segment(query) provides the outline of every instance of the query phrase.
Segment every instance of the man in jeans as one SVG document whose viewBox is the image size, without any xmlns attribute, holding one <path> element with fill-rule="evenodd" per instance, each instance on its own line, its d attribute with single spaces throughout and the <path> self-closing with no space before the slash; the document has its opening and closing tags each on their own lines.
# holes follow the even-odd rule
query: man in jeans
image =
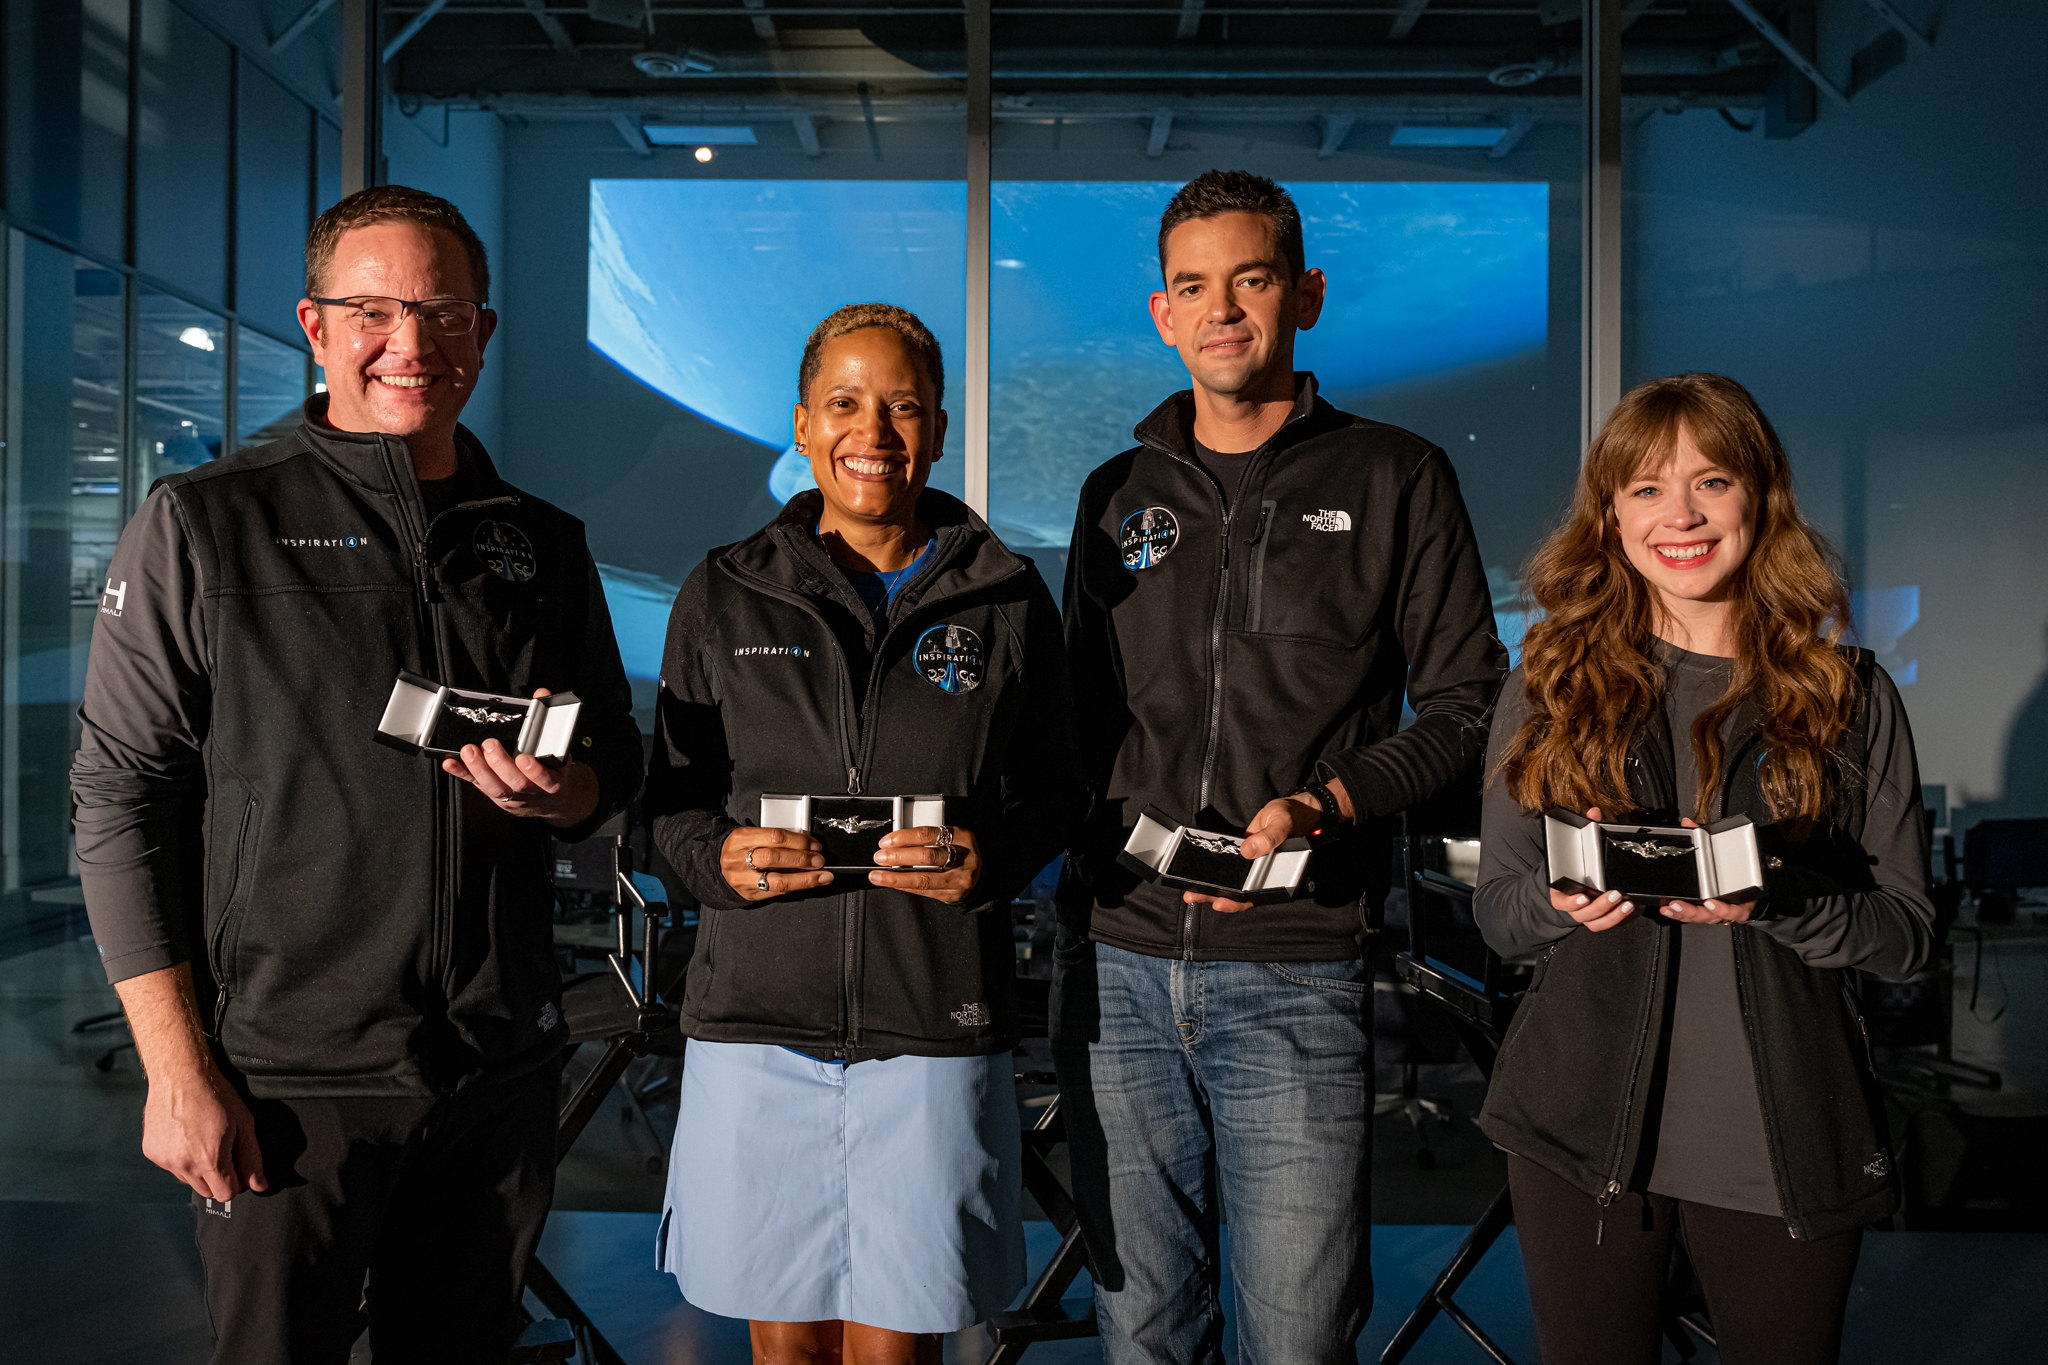
<svg viewBox="0 0 2048 1365">
<path fill-rule="evenodd" d="M 1065 883 L 1052 1027 L 1072 1146 L 1076 1198 L 1092 1259 L 1107 1361 L 1205 1365 L 1223 1359 L 1218 1224 L 1227 1209 L 1240 1362 L 1349 1362 L 1370 1309 L 1369 1195 L 1372 1083 L 1368 913 L 1386 891 L 1391 817 L 1467 774 L 1483 750 L 1489 709 L 1505 671 L 1478 549 L 1446 454 L 1416 434 L 1335 410 L 1293 366 L 1295 331 L 1315 324 L 1328 282 L 1305 264 L 1299 211 L 1282 188 L 1250 173 L 1212 171 L 1183 187 L 1164 211 L 1158 245 L 1165 287 L 1150 297 L 1153 320 L 1194 381 L 1136 427 L 1138 445 L 1095 470 L 1082 491 L 1066 585 L 1066 625 L 1093 811 Z M 1317 845 L 1297 899 L 1258 906 L 1164 888 L 1120 867 L 1115 855 L 1148 805 L 1194 828 L 1244 833 L 1248 859 L 1302 835 Z M 1416 719 L 1400 729 L 1404 695 Z"/>
</svg>

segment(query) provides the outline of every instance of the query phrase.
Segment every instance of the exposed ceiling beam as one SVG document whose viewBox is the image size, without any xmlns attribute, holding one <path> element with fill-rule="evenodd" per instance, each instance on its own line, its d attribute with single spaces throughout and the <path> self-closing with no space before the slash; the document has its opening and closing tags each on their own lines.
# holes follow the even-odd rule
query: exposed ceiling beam
<svg viewBox="0 0 2048 1365">
<path fill-rule="evenodd" d="M 575 44 L 559 20 L 547 11 L 546 0 L 524 0 L 525 5 L 554 47 L 559 51 L 573 53 L 576 49 Z"/>
<path fill-rule="evenodd" d="M 809 111 L 798 111 L 790 114 L 790 120 L 798 140 L 806 156 L 813 158 L 820 156 L 823 150 L 819 139 L 815 119 Z"/>
<path fill-rule="evenodd" d="M 1317 154 L 1320 159 L 1329 159 L 1339 151 L 1348 137 L 1356 121 L 1354 115 L 1346 114 L 1326 113 L 1319 116 L 1318 121 L 1321 131 L 1321 139 Z"/>
<path fill-rule="evenodd" d="M 1525 111 L 1512 118 L 1502 138 L 1486 152 L 1488 159 L 1501 160 L 1510 155 L 1524 138 L 1534 129 L 1538 121 L 1534 115 Z"/>
<path fill-rule="evenodd" d="M 1428 6 L 1429 0 L 1403 0 L 1401 8 L 1391 21 L 1387 35 L 1389 40 L 1399 40 L 1408 36 Z"/>
<path fill-rule="evenodd" d="M 1931 39 L 1905 18 L 1889 0 L 1866 0 L 1870 5 L 1887 23 L 1924 52 L 1933 52 L 1933 46 Z"/>
<path fill-rule="evenodd" d="M 1343 96 L 1270 94 L 1183 97 L 1166 106 L 1136 94 L 1042 92 L 997 97 L 992 114 L 997 123 L 1125 123 L 1164 112 L 1173 115 L 1175 127 L 1297 124 L 1321 128 L 1321 119 L 1334 113 L 1352 117 L 1356 124 L 1391 125 L 1423 119 L 1510 120 L 1525 116 L 1537 122 L 1575 126 L 1583 119 L 1583 102 L 1578 95 L 1491 97 L 1477 94 L 1411 95 L 1352 93 Z M 719 95 L 653 99 L 621 95 L 518 93 L 466 94 L 439 101 L 453 108 L 488 110 L 529 119 L 608 121 L 612 113 L 623 111 L 650 121 L 684 123 L 794 122 L 797 117 L 859 123 L 868 110 L 893 122 L 959 123 L 966 105 L 958 95 L 931 98 L 908 95 L 871 96 L 866 110 L 854 95 Z M 1634 117 L 1674 107 L 1755 110 L 1763 104 L 1761 93 L 1700 93 L 1680 102 L 1667 95 L 1625 95 L 1624 112 Z"/>
<path fill-rule="evenodd" d="M 1826 77 L 1809 57 L 1804 53 L 1781 31 L 1766 19 L 1751 0 L 1729 0 L 1730 4 L 1807 79 L 1838 104 L 1847 107 L 1850 98 Z"/>
<path fill-rule="evenodd" d="M 1175 116 L 1172 110 L 1163 108 L 1154 111 L 1151 117 L 1150 128 L 1145 154 L 1149 158 L 1159 158 L 1164 154 L 1173 125 Z"/>
<path fill-rule="evenodd" d="M 312 0 L 269 44 L 269 49 L 273 54 L 281 52 L 310 28 L 334 4 L 336 0 Z"/>
<path fill-rule="evenodd" d="M 646 135 L 640 119 L 624 111 L 612 113 L 611 121 L 628 148 L 640 157 L 649 158 L 654 155 L 654 150 Z"/>
<path fill-rule="evenodd" d="M 758 38 L 769 39 L 775 37 L 776 31 L 773 19 L 766 13 L 766 0 L 741 0 L 747 10 L 752 11 L 751 20 L 753 32 Z"/>
<path fill-rule="evenodd" d="M 449 0 L 431 0 L 386 44 L 381 53 L 381 60 L 388 64 L 446 5 Z"/>
<path fill-rule="evenodd" d="M 1204 7 L 1205 0 L 1182 0 L 1175 38 L 1185 40 L 1197 36 Z"/>
<path fill-rule="evenodd" d="M 1259 81 L 1309 82 L 1454 82 L 1506 91 L 1514 87 L 1488 87 L 1488 71 L 1501 63 L 1499 48 L 1408 45 L 1364 48 L 1303 45 L 1217 52 L 1204 45 L 1200 59 L 1190 59 L 1186 49 L 1159 45 L 1130 49 L 1094 45 L 1063 48 L 1013 43 L 997 51 L 994 77 L 1005 82 L 1170 81 L 1181 87 L 1208 82 Z M 916 66 L 873 46 L 806 48 L 787 47 L 721 50 L 714 69 L 692 69 L 674 78 L 676 88 L 734 82 L 859 82 L 902 88 L 918 82 L 949 82 L 965 78 L 964 54 L 940 50 L 925 52 Z M 1652 78 L 1708 78 L 1728 76 L 1730 68 L 1715 45 L 1683 43 L 1632 43 L 1623 54 L 1625 75 Z M 1575 50 L 1559 53 L 1545 78 L 1562 81 L 1578 75 L 1581 60 Z M 414 93 L 443 93 L 422 88 Z"/>
</svg>

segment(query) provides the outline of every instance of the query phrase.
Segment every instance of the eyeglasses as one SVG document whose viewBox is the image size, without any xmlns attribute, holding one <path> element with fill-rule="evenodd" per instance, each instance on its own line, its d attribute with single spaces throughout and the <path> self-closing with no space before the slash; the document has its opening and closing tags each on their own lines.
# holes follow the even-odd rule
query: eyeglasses
<svg viewBox="0 0 2048 1365">
<path fill-rule="evenodd" d="M 356 296 L 348 298 L 312 298 L 314 304 L 347 309 L 346 319 L 355 331 L 368 335 L 388 335 L 398 328 L 406 311 L 410 310 L 419 319 L 422 329 L 432 336 L 447 338 L 466 335 L 475 330 L 481 307 L 477 302 L 456 298 L 412 300 L 372 296 Z"/>
</svg>

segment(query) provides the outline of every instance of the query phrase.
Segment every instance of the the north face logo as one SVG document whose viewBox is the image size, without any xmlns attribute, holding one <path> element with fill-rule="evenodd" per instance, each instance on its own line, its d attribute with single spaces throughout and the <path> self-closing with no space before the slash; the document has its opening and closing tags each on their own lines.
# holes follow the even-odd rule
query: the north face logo
<svg viewBox="0 0 2048 1365">
<path fill-rule="evenodd" d="M 975 1002 L 964 1005 L 952 1012 L 951 1017 L 958 1025 L 968 1028 L 987 1027 L 992 1021 L 991 1013 L 985 1004 Z"/>
<path fill-rule="evenodd" d="M 1326 509 L 1304 514 L 1303 521 L 1312 530 L 1323 532 L 1339 532 L 1352 530 L 1351 514 L 1347 511 Z"/>
</svg>

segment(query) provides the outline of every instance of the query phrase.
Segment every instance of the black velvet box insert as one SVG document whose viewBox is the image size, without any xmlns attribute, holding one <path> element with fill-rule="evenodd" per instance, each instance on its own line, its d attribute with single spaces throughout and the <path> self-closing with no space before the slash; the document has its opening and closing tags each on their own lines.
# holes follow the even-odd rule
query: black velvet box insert
<svg viewBox="0 0 2048 1365">
<path fill-rule="evenodd" d="M 497 738 L 507 751 L 553 761 L 566 759 L 574 741 L 581 702 L 572 691 L 533 698 L 446 687 L 409 672 L 400 673 L 375 735 L 377 741 L 410 753 L 456 754 L 465 746 Z"/>
<path fill-rule="evenodd" d="M 1552 808 L 1545 816 L 1546 847 L 1551 887 L 1576 894 L 1593 895 L 1613 891 L 1648 900 L 1742 899 L 1762 890 L 1762 863 L 1753 820 L 1738 815 L 1703 828 L 1598 822 L 1560 808 Z"/>
<path fill-rule="evenodd" d="M 806 795 L 763 794 L 760 804 L 760 825 L 764 828 L 788 829 L 811 834 L 823 845 L 827 870 L 838 872 L 870 872 L 881 870 L 873 860 L 883 836 L 897 829 L 943 826 L 946 822 L 944 797 L 936 795 L 898 796 Z M 886 870 L 935 870 L 936 866 L 900 865 Z"/>
<path fill-rule="evenodd" d="M 1120 864 L 1144 878 L 1174 889 L 1193 890 L 1251 904 L 1269 904 L 1295 899 L 1306 874 L 1311 849 L 1306 839 L 1292 838 L 1264 857 L 1249 860 L 1241 854 L 1242 836 L 1190 828 L 1149 806 L 1139 819 L 1118 858 Z"/>
</svg>

